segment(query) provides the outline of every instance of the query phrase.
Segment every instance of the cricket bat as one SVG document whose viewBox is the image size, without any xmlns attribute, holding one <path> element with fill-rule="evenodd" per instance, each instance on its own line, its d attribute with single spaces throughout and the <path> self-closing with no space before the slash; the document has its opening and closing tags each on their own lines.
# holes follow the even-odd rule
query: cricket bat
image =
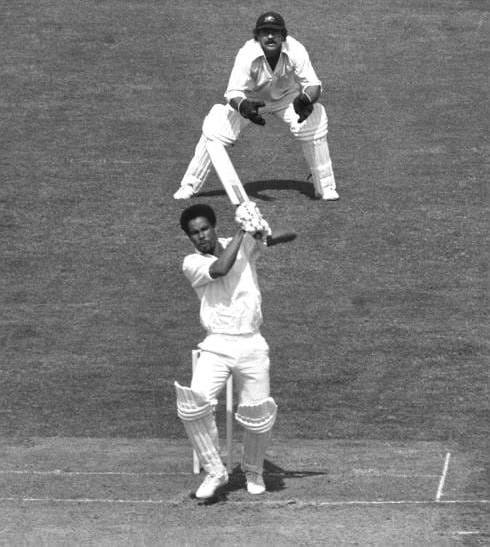
<svg viewBox="0 0 490 547">
<path fill-rule="evenodd" d="M 224 145 L 218 142 L 208 140 L 206 146 L 214 168 L 232 204 L 237 205 L 249 200 L 249 199 Z"/>
</svg>

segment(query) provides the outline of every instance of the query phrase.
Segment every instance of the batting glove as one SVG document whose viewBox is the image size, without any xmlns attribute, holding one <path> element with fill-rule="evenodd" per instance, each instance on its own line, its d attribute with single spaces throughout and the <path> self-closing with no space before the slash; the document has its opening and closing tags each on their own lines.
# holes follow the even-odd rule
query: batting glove
<svg viewBox="0 0 490 547">
<path fill-rule="evenodd" d="M 235 220 L 244 231 L 252 234 L 261 233 L 268 235 L 272 234 L 271 233 L 270 227 L 261 214 L 255 202 L 251 201 L 246 201 L 238 206 L 235 213 Z"/>
</svg>

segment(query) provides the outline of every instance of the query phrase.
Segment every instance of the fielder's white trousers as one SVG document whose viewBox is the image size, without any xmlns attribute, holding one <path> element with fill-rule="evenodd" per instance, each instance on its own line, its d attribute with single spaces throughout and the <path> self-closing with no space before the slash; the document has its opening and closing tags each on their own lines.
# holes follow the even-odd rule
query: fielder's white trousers
<svg viewBox="0 0 490 547">
<path fill-rule="evenodd" d="M 328 121 L 325 109 L 320 103 L 315 103 L 311 114 L 303 123 L 299 124 L 292 104 L 282 108 L 264 107 L 259 111 L 264 114 L 272 114 L 288 125 L 292 135 L 301 145 L 304 157 L 311 171 L 316 193 L 321 194 L 324 188 L 331 188 L 335 189 L 336 185 L 327 141 Z M 211 109 L 204 120 L 200 139 L 194 150 L 194 154 L 180 183 L 182 187 L 188 185 L 192 186 L 194 193 L 200 191 L 209 174 L 211 166 L 211 160 L 206 148 L 207 140 L 219 142 L 226 146 L 230 146 L 235 143 L 243 129 L 250 124 L 250 120 L 244 118 L 229 105 L 216 104 Z"/>
<path fill-rule="evenodd" d="M 191 382 L 191 389 L 204 395 L 211 401 L 215 400 L 225 385 L 230 374 L 232 373 L 239 405 L 266 399 L 270 394 L 270 384 L 269 375 L 270 365 L 268 344 L 260 333 L 245 335 L 235 335 L 213 334 L 208 335 L 198 346 L 201 351 Z"/>
</svg>

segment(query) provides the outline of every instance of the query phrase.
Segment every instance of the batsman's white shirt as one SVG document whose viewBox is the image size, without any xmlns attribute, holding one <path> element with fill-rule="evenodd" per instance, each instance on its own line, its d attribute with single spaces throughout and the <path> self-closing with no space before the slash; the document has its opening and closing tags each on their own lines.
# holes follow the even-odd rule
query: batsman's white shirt
<svg viewBox="0 0 490 547">
<path fill-rule="evenodd" d="M 209 273 L 210 266 L 218 258 L 214 255 L 197 252 L 185 257 L 183 263 L 183 273 L 190 282 L 200 300 L 200 320 L 208 335 L 217 334 L 240 335 L 257 333 L 262 323 L 261 296 L 256 273 L 255 263 L 264 245 L 261 240 L 255 240 L 250 234 L 245 234 L 234 264 L 226 275 L 213 279 Z M 232 238 L 218 238 L 219 243 L 225 248 Z"/>
<path fill-rule="evenodd" d="M 224 96 L 228 101 L 235 97 L 251 98 L 263 100 L 267 106 L 274 109 L 286 108 L 299 93 L 307 87 L 322 84 L 312 65 L 306 48 L 297 40 L 288 35 L 282 46 L 279 60 L 273 72 L 259 43 L 254 39 L 248 40 L 237 53 L 226 91 Z"/>
</svg>

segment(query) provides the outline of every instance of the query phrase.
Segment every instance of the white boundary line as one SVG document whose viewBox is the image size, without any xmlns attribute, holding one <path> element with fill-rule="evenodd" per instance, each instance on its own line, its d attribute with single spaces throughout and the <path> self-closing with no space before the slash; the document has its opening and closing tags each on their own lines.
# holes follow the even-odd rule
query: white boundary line
<svg viewBox="0 0 490 547">
<path fill-rule="evenodd" d="M 465 500 L 446 500 L 437 502 L 433 500 L 371 500 L 317 501 L 307 501 L 295 499 L 288 499 L 286 500 L 272 500 L 252 501 L 228 500 L 224 503 L 230 503 L 234 505 L 261 506 L 271 506 L 282 507 L 286 506 L 307 507 L 348 506 L 375 506 L 398 505 L 443 505 L 488 504 L 490 500 L 485 499 Z M 115 504 L 156 505 L 180 505 L 189 498 L 184 498 L 175 500 L 151 499 L 121 499 L 99 498 L 38 498 L 6 497 L 0 499 L 0 503 L 10 502 L 19 503 L 45 503 L 86 504 Z"/>
<path fill-rule="evenodd" d="M 447 475 L 448 470 L 449 462 L 451 456 L 450 452 L 447 452 L 445 458 L 442 472 L 440 478 L 438 488 L 436 494 L 435 500 L 436 502 L 440 502 L 443 491 L 444 485 Z"/>
</svg>

